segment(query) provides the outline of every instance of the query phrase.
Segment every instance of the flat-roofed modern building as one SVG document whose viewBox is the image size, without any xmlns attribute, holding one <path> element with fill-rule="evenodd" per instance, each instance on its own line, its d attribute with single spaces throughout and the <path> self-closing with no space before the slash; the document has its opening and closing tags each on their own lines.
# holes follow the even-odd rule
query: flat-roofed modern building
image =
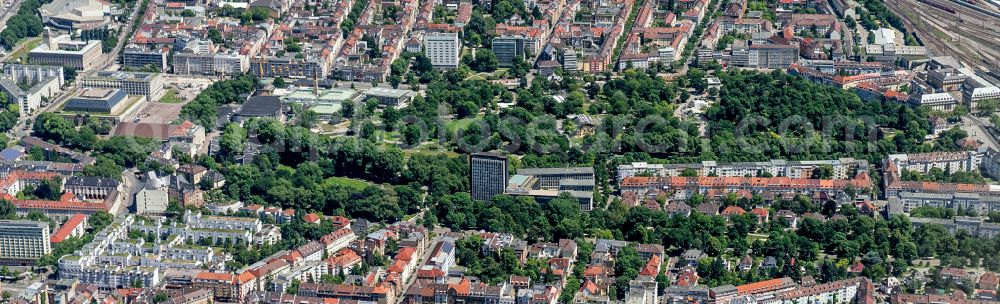
<svg viewBox="0 0 1000 304">
<path fill-rule="evenodd" d="M 95 88 L 118 89 L 124 90 L 128 95 L 141 95 L 146 97 L 150 101 L 156 101 L 160 99 L 166 91 L 163 88 L 163 78 L 161 74 L 157 73 L 136 72 L 114 71 L 101 71 L 91 76 L 83 78 L 81 82 L 83 87 Z"/>
<path fill-rule="evenodd" d="M 508 161 L 507 157 L 494 153 L 475 153 L 470 155 L 470 175 L 471 197 L 478 200 L 488 200 L 492 198 L 496 195 L 504 193 L 508 182 Z"/>
<path fill-rule="evenodd" d="M 100 41 L 96 40 L 85 41 L 73 40 L 67 35 L 63 35 L 56 37 L 52 37 L 51 29 L 46 29 L 44 42 L 29 52 L 29 59 L 32 64 L 60 66 L 76 69 L 82 71 L 87 71 L 98 67 L 103 59 L 103 54 Z"/>
<path fill-rule="evenodd" d="M 82 92 L 77 96 L 69 100 L 63 108 L 64 111 L 83 112 L 110 113 L 114 113 L 119 112 L 121 107 L 125 106 L 128 102 L 122 102 L 127 99 L 128 95 L 124 90 L 116 89 L 84 88 Z"/>
<path fill-rule="evenodd" d="M 135 198 L 136 213 L 141 214 L 160 214 L 165 213 L 169 202 L 168 194 L 166 189 L 155 189 L 145 188 L 136 193 Z"/>
<path fill-rule="evenodd" d="M 435 68 L 457 68 L 459 61 L 461 45 L 459 40 L 458 33 L 427 33 L 424 38 L 423 46 L 424 48 L 424 54 L 428 57 Z"/>
<path fill-rule="evenodd" d="M 173 61 L 173 73 L 180 75 L 234 75 L 246 72 L 249 67 L 249 60 L 247 56 L 242 56 L 238 53 L 197 53 L 184 51 L 184 52 L 175 53 Z"/>
<path fill-rule="evenodd" d="M 44 222 L 24 221 L 0 220 L 0 264 L 11 265 L 29 265 L 33 264 L 41 257 L 51 253 L 51 249 L 49 228 L 48 224 Z"/>
<path fill-rule="evenodd" d="M 140 70 L 149 71 L 150 69 L 159 72 L 166 72 L 167 66 L 168 68 L 167 52 L 159 49 L 155 50 L 145 50 L 138 48 L 126 48 L 123 53 L 123 66 L 135 70 Z"/>
<path fill-rule="evenodd" d="M 325 61 L 317 57 L 301 59 L 289 55 L 282 57 L 272 57 L 254 58 L 250 60 L 250 67 L 249 72 L 254 75 L 260 77 L 280 77 L 303 78 L 311 78 L 324 79 L 330 74 L 330 65 Z"/>
<path fill-rule="evenodd" d="M 559 188 L 561 183 L 565 180 L 589 180 L 591 185 L 594 185 L 595 175 L 592 167 L 568 167 L 566 168 L 533 168 L 517 169 L 517 175 L 528 175 L 537 177 L 540 183 L 539 187 L 544 188 Z"/>
<path fill-rule="evenodd" d="M 45 78 L 54 77 L 58 79 L 58 84 L 61 88 L 65 83 L 64 68 L 60 66 L 32 65 L 10 64 L 5 64 L 3 68 L 4 74 L 11 76 L 14 79 L 25 79 L 31 82 L 38 82 Z"/>
<path fill-rule="evenodd" d="M 787 68 L 798 60 L 799 47 L 790 45 L 768 44 L 754 44 L 749 47 L 749 66 L 763 68 Z"/>
<path fill-rule="evenodd" d="M 13 102 L 18 104 L 21 115 L 26 115 L 32 113 L 40 107 L 43 99 L 50 99 L 60 91 L 60 78 L 54 77 L 42 77 L 36 81 L 32 80 L 28 77 L 17 78 L 10 75 L 2 75 L 0 78 L 0 88 L 7 96 L 8 102 Z"/>
<path fill-rule="evenodd" d="M 527 45 L 526 38 L 522 36 L 502 36 L 493 38 L 491 46 L 491 50 L 495 53 L 498 63 L 500 67 L 511 67 L 515 58 L 519 58 L 524 59 L 527 55 L 527 49 L 530 49 Z"/>
<path fill-rule="evenodd" d="M 392 89 L 388 88 L 375 87 L 364 91 L 363 94 L 365 99 L 373 98 L 379 101 L 380 105 L 390 107 L 400 108 L 405 106 L 411 101 L 415 94 L 413 91 Z"/>
</svg>

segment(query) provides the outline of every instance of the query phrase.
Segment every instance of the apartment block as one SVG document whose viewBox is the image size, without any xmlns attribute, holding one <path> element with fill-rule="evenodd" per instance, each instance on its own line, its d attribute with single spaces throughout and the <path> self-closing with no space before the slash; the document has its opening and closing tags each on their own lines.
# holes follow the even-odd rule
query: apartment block
<svg viewBox="0 0 1000 304">
<path fill-rule="evenodd" d="M 53 77 L 58 79 L 58 86 L 62 87 L 65 83 L 64 68 L 60 66 L 32 65 L 12 64 L 5 64 L 3 68 L 4 75 L 8 75 L 17 80 L 26 80 L 33 83 L 42 81 L 42 79 Z"/>
<path fill-rule="evenodd" d="M 935 224 L 943 226 L 950 232 L 954 234 L 961 230 L 968 232 L 971 236 L 988 239 L 1000 236 L 1000 224 L 992 223 L 986 223 L 983 219 L 971 217 L 956 217 L 951 219 L 918 218 L 914 217 L 910 219 L 913 229 L 917 229 L 922 226 L 929 224 Z"/>
<path fill-rule="evenodd" d="M 425 35 L 423 45 L 425 56 L 429 58 L 432 64 L 436 68 L 455 68 L 458 66 L 461 50 L 461 43 L 459 40 L 458 33 L 436 33 L 432 32 Z"/>
<path fill-rule="evenodd" d="M 221 53 L 209 54 L 183 52 L 174 54 L 173 65 L 173 70 L 175 74 L 184 75 L 234 75 L 246 72 L 249 67 L 249 61 L 246 56 L 242 56 L 236 53 L 225 54 Z"/>
<path fill-rule="evenodd" d="M 894 154 L 887 156 L 887 162 L 893 162 L 900 173 L 905 170 L 914 171 L 925 174 L 934 168 L 940 169 L 947 173 L 962 172 L 968 172 L 977 170 L 983 162 L 984 151 L 961 151 L 959 152 L 940 152 L 905 154 Z"/>
<path fill-rule="evenodd" d="M 37 259 L 47 254 L 51 253 L 51 249 L 49 227 L 46 222 L 22 221 L 8 220 L 0 220 L 0 264 L 7 265 L 33 265 Z"/>
<path fill-rule="evenodd" d="M 141 214 L 161 214 L 165 212 L 169 204 L 168 193 L 166 189 L 151 189 L 145 188 L 136 193 L 135 198 L 136 213 Z"/>
<path fill-rule="evenodd" d="M 765 44 L 754 44 L 749 47 L 749 59 L 748 66 L 755 67 L 781 69 L 787 68 L 798 61 L 799 53 L 799 48 L 795 46 L 791 45 Z"/>
<path fill-rule="evenodd" d="M 319 58 L 307 58 L 303 59 L 286 56 L 284 57 L 271 57 L 255 58 L 251 59 L 249 73 L 259 77 L 275 77 L 321 79 L 327 78 L 330 73 L 330 65 Z"/>
<path fill-rule="evenodd" d="M 867 172 L 869 168 L 868 161 L 850 158 L 843 158 L 834 160 L 799 161 L 773 160 L 765 162 L 745 162 L 723 163 L 712 161 L 704 161 L 700 163 L 686 164 L 652 164 L 645 162 L 635 162 L 618 166 L 618 180 L 629 177 L 636 176 L 640 174 L 665 177 L 670 176 L 679 176 L 687 169 L 693 170 L 700 176 L 736 177 L 757 176 L 766 173 L 772 176 L 781 176 L 793 178 L 808 178 L 821 166 L 829 166 L 832 170 L 831 179 L 843 180 L 852 178 L 859 172 Z"/>
<path fill-rule="evenodd" d="M 769 201 L 782 198 L 790 199 L 796 195 L 804 195 L 819 200 L 832 200 L 842 202 L 849 202 L 856 199 L 845 190 L 851 188 L 856 189 L 855 196 L 872 187 L 872 182 L 867 172 L 862 172 L 852 179 L 846 180 L 837 180 L 815 179 L 779 177 L 627 177 L 620 182 L 620 187 L 623 192 L 654 193 L 661 190 L 674 192 L 673 199 L 687 199 L 696 194 L 704 195 L 707 200 L 715 200 L 723 198 L 731 193 L 746 197 L 753 195 L 760 195 L 764 200 Z"/>
</svg>

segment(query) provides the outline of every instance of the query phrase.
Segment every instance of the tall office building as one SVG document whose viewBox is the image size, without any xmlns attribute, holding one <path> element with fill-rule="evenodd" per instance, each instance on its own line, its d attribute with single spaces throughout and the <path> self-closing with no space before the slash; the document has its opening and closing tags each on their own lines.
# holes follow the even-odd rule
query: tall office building
<svg viewBox="0 0 1000 304">
<path fill-rule="evenodd" d="M 527 52 L 526 39 L 522 36 L 499 36 L 492 39 L 491 50 L 495 53 L 499 67 L 511 67 L 515 58 L 519 58 L 524 59 Z"/>
<path fill-rule="evenodd" d="M 429 58 L 432 64 L 436 68 L 454 68 L 458 67 L 461 44 L 457 33 L 426 33 L 423 44 L 425 56 Z"/>
<path fill-rule="evenodd" d="M 34 264 L 36 260 L 45 255 L 51 253 L 51 249 L 49 227 L 46 222 L 0 220 L 0 264 L 11 265 L 25 265 Z"/>
<path fill-rule="evenodd" d="M 508 179 L 508 161 L 507 157 L 494 153 L 475 153 L 470 155 L 470 175 L 471 197 L 478 200 L 489 200 L 494 196 L 505 192 Z"/>
</svg>

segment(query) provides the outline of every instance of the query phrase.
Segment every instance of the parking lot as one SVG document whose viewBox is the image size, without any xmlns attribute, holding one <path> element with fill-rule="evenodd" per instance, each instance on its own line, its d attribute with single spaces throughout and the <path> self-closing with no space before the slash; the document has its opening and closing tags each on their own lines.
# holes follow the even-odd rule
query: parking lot
<svg viewBox="0 0 1000 304">
<path fill-rule="evenodd" d="M 137 114 L 137 121 L 143 123 L 170 123 L 178 118 L 181 108 L 187 103 L 194 99 L 197 95 L 211 84 L 213 80 L 208 78 L 192 77 L 173 75 L 165 75 L 164 85 L 164 89 L 169 91 L 165 95 L 172 99 L 180 99 L 167 102 L 160 102 L 165 100 L 150 102 Z"/>
<path fill-rule="evenodd" d="M 172 104 L 156 102 L 146 104 L 146 107 L 138 115 L 140 119 L 139 122 L 144 123 L 169 123 L 178 118 L 181 109 L 184 104 L 178 103 Z"/>
</svg>

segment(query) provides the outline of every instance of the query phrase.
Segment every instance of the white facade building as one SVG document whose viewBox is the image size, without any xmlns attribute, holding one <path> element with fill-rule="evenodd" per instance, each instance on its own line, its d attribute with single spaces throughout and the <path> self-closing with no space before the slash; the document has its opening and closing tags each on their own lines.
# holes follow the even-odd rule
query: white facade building
<svg viewBox="0 0 1000 304">
<path fill-rule="evenodd" d="M 135 196 L 136 212 L 140 214 L 162 214 L 167 210 L 169 202 L 167 189 L 141 189 Z"/>
<path fill-rule="evenodd" d="M 461 44 L 457 33 L 427 33 L 424 37 L 424 44 L 423 42 L 425 56 L 429 58 L 432 64 L 436 68 L 454 68 L 458 66 L 461 48 Z"/>
</svg>

